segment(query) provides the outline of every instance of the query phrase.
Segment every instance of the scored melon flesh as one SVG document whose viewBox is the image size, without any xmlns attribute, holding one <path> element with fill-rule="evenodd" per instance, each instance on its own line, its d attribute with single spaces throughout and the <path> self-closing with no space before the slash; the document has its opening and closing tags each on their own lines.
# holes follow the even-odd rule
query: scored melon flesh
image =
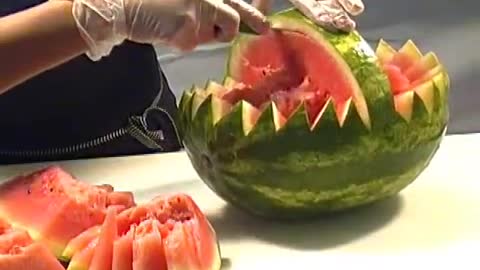
<svg viewBox="0 0 480 270">
<path fill-rule="evenodd" d="M 133 256 L 133 243 L 135 232 L 135 226 L 132 226 L 128 233 L 122 236 L 115 241 L 113 249 L 112 270 L 133 270 L 133 264 L 132 266 Z"/>
<path fill-rule="evenodd" d="M 169 234 L 168 238 L 165 242 L 166 251 L 165 255 L 168 266 L 168 270 L 174 270 L 193 269 L 191 270 L 201 269 L 197 254 L 193 237 L 189 232 L 189 228 L 185 228 L 186 224 L 175 224 Z"/>
<path fill-rule="evenodd" d="M 395 64 L 386 63 L 383 67 L 383 69 L 386 73 L 392 88 L 391 87 L 392 93 L 394 95 L 402 93 L 411 89 L 411 84 L 409 80 L 398 66 L 394 65 Z"/>
<path fill-rule="evenodd" d="M 439 61 L 437 57 L 433 52 L 429 52 L 424 56 L 416 63 L 410 67 L 405 71 L 405 75 L 410 81 L 414 81 L 419 78 L 426 72 L 433 69 L 439 65 Z"/>
<path fill-rule="evenodd" d="M 332 99 L 339 124 L 343 124 L 348 108 L 345 104 L 350 102 L 355 91 L 350 78 L 351 72 L 338 63 L 339 57 L 325 44 L 303 33 L 295 31 L 281 30 L 247 40 L 237 49 L 241 55 L 234 67 L 231 67 L 233 79 L 242 83 L 242 85 L 235 85 L 230 83 L 230 91 L 222 97 L 233 105 L 242 100 L 246 101 L 260 110 L 264 109 L 266 104 L 273 102 L 281 113 L 284 118 L 288 119 L 299 106 L 304 103 L 308 113 L 308 120 L 311 127 L 318 123 L 319 114 L 325 107 L 328 100 Z M 278 121 L 279 124 L 287 121 Z"/>
<path fill-rule="evenodd" d="M 427 71 L 423 74 L 417 79 L 415 81 L 411 82 L 412 87 L 415 87 L 424 83 L 428 81 L 432 81 L 433 77 L 434 77 L 438 74 L 443 72 L 444 71 L 444 67 L 440 65 L 439 65 L 434 68 Z"/>
<path fill-rule="evenodd" d="M 118 233 L 117 230 L 116 215 L 116 211 L 112 208 L 107 209 L 107 214 L 101 229 L 97 246 L 95 248 L 95 253 L 88 270 L 99 270 L 112 269 L 113 245 Z"/>
<path fill-rule="evenodd" d="M 221 265 L 219 249 L 214 230 L 206 218 L 190 197 L 182 194 L 163 197 L 158 197 L 147 203 L 133 207 L 117 215 L 114 223 L 111 216 L 105 219 L 101 232 L 92 242 L 96 244 L 95 255 L 85 254 L 86 249 L 74 251 L 72 262 L 76 264 L 76 268 L 68 270 L 101 270 L 105 268 L 116 270 L 181 270 L 185 269 L 194 270 L 218 270 Z M 98 257 L 97 267 L 93 267 L 95 262 Z M 71 242 L 80 242 L 74 238 Z M 109 260 L 108 265 L 102 260 Z"/>
<path fill-rule="evenodd" d="M 410 40 L 397 52 L 387 43 L 382 39 L 377 46 L 377 57 L 385 59 L 381 62 L 383 68 L 387 75 L 391 85 L 392 93 L 394 96 L 394 101 L 395 109 L 405 121 L 410 121 L 413 113 L 413 103 L 415 94 L 421 99 L 426 109 L 430 114 L 433 112 L 434 94 L 436 87 L 445 88 L 447 83 L 437 76 L 444 73 L 444 68 L 439 61 L 437 56 L 433 52 L 429 52 L 425 55 L 421 55 L 420 51 L 416 45 Z M 390 52 L 392 55 L 388 61 L 386 58 L 386 51 Z"/>
<path fill-rule="evenodd" d="M 390 63 L 398 67 L 403 72 L 404 72 L 412 65 L 417 61 L 413 59 L 406 53 L 402 53 L 398 52 L 397 55 L 396 53 Z"/>
<path fill-rule="evenodd" d="M 139 224 L 135 232 L 135 236 L 132 249 L 133 253 L 132 260 L 132 270 L 167 270 L 167 262 L 166 262 L 162 236 L 159 229 L 160 225 L 156 219 L 147 219 Z"/>
</svg>

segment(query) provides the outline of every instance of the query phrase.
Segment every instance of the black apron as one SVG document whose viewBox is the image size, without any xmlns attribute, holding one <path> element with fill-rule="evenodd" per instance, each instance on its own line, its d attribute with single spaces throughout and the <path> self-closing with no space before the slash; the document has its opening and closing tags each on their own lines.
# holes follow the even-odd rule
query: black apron
<svg viewBox="0 0 480 270">
<path fill-rule="evenodd" d="M 182 147 L 174 121 L 177 113 L 176 100 L 158 63 L 155 51 L 152 46 L 127 42 L 114 49 L 110 55 L 97 62 L 93 62 L 83 55 L 31 79 L 0 96 L 0 164 L 6 164 L 113 156 L 177 151 Z M 0 16 L 4 16 L 44 2 L 46 0 L 1 0 L 0 5 Z"/>
</svg>

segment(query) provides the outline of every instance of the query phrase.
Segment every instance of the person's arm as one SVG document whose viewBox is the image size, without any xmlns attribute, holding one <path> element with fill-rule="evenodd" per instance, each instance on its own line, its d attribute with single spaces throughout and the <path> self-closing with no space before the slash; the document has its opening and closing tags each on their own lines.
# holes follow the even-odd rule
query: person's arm
<svg viewBox="0 0 480 270">
<path fill-rule="evenodd" d="M 84 53 L 91 59 L 95 61 L 110 54 L 112 48 L 120 44 L 126 39 L 141 43 L 157 44 L 161 43 L 189 51 L 199 44 L 217 40 L 228 42 L 238 33 L 239 20 L 242 19 L 256 31 L 261 32 L 268 30 L 269 24 L 263 14 L 241 0 L 224 0 L 228 3 L 205 0 L 108 0 L 51 0 L 35 7 L 0 19 L 0 94 L 28 79 Z"/>
<path fill-rule="evenodd" d="M 18 84 L 26 80 L 84 53 L 87 49 L 87 45 L 81 37 L 72 14 L 72 1 L 60 0 L 58 1 L 50 1 L 27 10 L 4 17 L 0 18 L 0 94 L 1 94 Z"/>
</svg>

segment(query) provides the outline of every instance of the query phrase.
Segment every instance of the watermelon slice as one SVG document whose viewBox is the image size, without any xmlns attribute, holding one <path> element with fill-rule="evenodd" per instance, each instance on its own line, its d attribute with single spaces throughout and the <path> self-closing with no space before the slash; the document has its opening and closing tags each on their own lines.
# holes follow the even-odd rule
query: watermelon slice
<svg viewBox="0 0 480 270">
<path fill-rule="evenodd" d="M 163 238 L 160 232 L 162 226 L 158 220 L 154 219 L 147 219 L 139 223 L 135 230 L 135 234 L 134 240 L 132 243 L 132 269 L 159 270 L 176 269 L 175 267 L 177 263 L 176 261 L 170 261 L 172 267 L 167 267 L 166 255 L 165 251 L 167 247 Z M 179 256 L 184 256 L 184 253 L 189 250 L 184 249 L 179 252 Z M 182 269 L 196 269 L 194 268 L 179 268 Z"/>
<path fill-rule="evenodd" d="M 93 186 L 77 180 L 57 166 L 52 166 L 24 176 L 17 177 L 0 186 L 0 218 L 4 218 L 14 226 L 27 230 L 35 241 L 39 241 L 47 245 L 52 252 L 59 258 L 68 242 L 74 237 L 93 226 L 100 224 L 104 221 L 107 207 L 112 207 L 120 212 L 135 205 L 133 195 L 128 192 L 115 192 L 112 187 L 107 185 Z"/>
<path fill-rule="evenodd" d="M 109 208 L 98 238 L 98 242 L 95 248 L 95 252 L 89 267 L 89 270 L 99 270 L 110 269 L 112 268 L 113 250 L 113 244 L 116 239 L 117 235 L 117 231 L 116 212 L 114 208 Z"/>
<path fill-rule="evenodd" d="M 27 231 L 13 228 L 5 220 L 0 220 L 0 269 L 5 270 L 64 270 L 64 268 L 51 252 L 50 252 L 46 246 L 41 243 L 35 243 L 30 236 Z"/>
<path fill-rule="evenodd" d="M 175 270 L 179 269 L 200 270 L 217 270 L 221 267 L 220 253 L 214 230 L 199 208 L 189 196 L 181 194 L 171 196 L 157 197 L 148 203 L 131 208 L 118 214 L 114 211 L 109 211 L 102 226 L 98 225 L 86 231 L 70 241 L 63 256 L 73 258 L 67 270 L 111 270 Z"/>
</svg>

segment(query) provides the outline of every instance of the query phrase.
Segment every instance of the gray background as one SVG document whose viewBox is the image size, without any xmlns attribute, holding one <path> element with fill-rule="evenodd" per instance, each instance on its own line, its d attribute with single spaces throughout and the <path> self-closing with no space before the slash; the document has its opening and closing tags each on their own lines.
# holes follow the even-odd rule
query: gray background
<svg viewBox="0 0 480 270">
<path fill-rule="evenodd" d="M 480 131 L 480 97 L 480 92 L 477 86 L 480 82 L 480 58 L 477 47 L 480 42 L 480 17 L 478 13 L 480 6 L 480 1 L 476 0 L 404 0 L 400 1 L 386 0 L 364 0 L 366 8 L 365 12 L 357 18 L 358 29 L 373 47 L 380 37 L 397 46 L 401 46 L 407 39 L 412 38 L 420 47 L 422 51 L 429 50 L 435 51 L 447 68 L 451 77 L 452 87 L 450 103 L 451 115 L 451 121 L 448 132 L 455 133 L 476 132 Z M 179 97 L 182 91 L 194 83 L 203 84 L 208 78 L 220 80 L 224 69 L 227 47 L 223 44 L 215 44 L 201 47 L 191 53 L 184 55 L 180 55 L 171 50 L 164 48 L 158 48 L 159 60 L 177 97 Z M 275 0 L 275 10 L 291 6 L 287 0 Z"/>
</svg>

